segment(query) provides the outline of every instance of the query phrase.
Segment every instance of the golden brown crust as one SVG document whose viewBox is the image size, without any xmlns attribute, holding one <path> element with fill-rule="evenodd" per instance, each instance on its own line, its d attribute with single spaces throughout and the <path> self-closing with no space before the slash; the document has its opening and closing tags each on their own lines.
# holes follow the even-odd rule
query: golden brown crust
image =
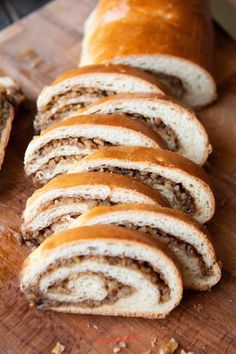
<svg viewBox="0 0 236 354">
<path fill-rule="evenodd" d="M 57 78 L 50 86 L 54 86 L 62 82 L 62 81 L 70 79 L 80 75 L 91 74 L 95 73 L 114 74 L 125 74 L 129 76 L 132 76 L 145 81 L 152 85 L 155 85 L 157 90 L 160 90 L 160 95 L 163 90 L 165 92 L 166 90 L 156 77 L 142 70 L 128 66 L 120 64 L 114 65 L 116 64 L 105 64 L 101 65 L 90 65 L 72 69 L 64 73 Z"/>
<path fill-rule="evenodd" d="M 108 216 L 108 219 L 110 213 L 124 212 L 127 217 L 127 221 L 129 222 L 129 215 L 139 211 L 143 212 L 143 219 L 145 219 L 145 213 L 151 212 L 155 213 L 164 218 L 169 217 L 175 220 L 177 225 L 184 224 L 189 230 L 191 229 L 195 235 L 197 234 L 199 238 L 199 242 L 203 242 L 207 246 L 208 250 L 208 255 L 210 255 L 212 260 L 212 265 L 214 265 L 215 271 L 219 276 L 220 280 L 221 267 L 221 263 L 217 261 L 216 255 L 213 244 L 213 240 L 211 235 L 205 227 L 190 216 L 183 212 L 178 210 L 165 207 L 161 207 L 149 205 L 141 204 L 122 204 L 124 205 L 104 206 L 99 206 L 91 209 L 87 211 L 79 217 L 77 225 L 74 225 L 74 227 L 81 226 L 85 226 L 98 225 L 97 223 L 93 224 L 93 219 L 99 218 L 101 216 Z M 207 290 L 211 288 L 213 284 L 204 284 L 201 286 L 191 286 L 190 289 L 201 290 Z M 191 245 L 192 238 L 190 237 L 188 243 Z"/>
<path fill-rule="evenodd" d="M 128 118 L 122 115 L 91 115 L 87 116 L 77 116 L 65 119 L 61 121 L 55 123 L 41 133 L 41 137 L 52 130 L 61 127 L 75 125 L 94 125 L 94 124 L 98 125 L 111 126 L 119 128 L 125 128 L 130 129 L 143 134 L 149 138 L 153 140 L 162 148 L 166 148 L 166 144 L 158 134 L 153 131 L 153 130 L 143 123 L 139 121 L 134 119 Z"/>
<path fill-rule="evenodd" d="M 160 251 L 163 253 L 173 261 L 178 269 L 180 269 L 175 257 L 165 244 L 164 244 L 157 239 L 149 235 L 136 231 L 131 230 L 116 226 L 110 225 L 96 225 L 94 226 L 83 226 L 76 228 L 66 230 L 55 234 L 47 238 L 39 247 L 40 251 L 40 255 L 43 257 L 47 257 L 47 252 L 59 247 L 63 246 L 69 243 L 78 242 L 82 242 L 88 240 L 99 240 L 106 239 L 124 241 L 134 245 L 138 243 L 144 244 L 146 247 L 150 247 L 154 250 Z"/>
<path fill-rule="evenodd" d="M 157 213 L 166 216 L 166 215 L 176 219 L 176 220 L 181 222 L 186 223 L 205 235 L 211 240 L 212 238 L 207 229 L 193 218 L 189 215 L 179 210 L 173 209 L 172 208 L 155 206 L 143 204 L 120 204 L 122 205 L 104 206 L 98 206 L 91 209 L 86 212 L 79 217 L 80 225 L 86 225 L 89 221 L 96 217 L 109 213 L 122 211 L 127 212 L 134 211 L 148 211 Z"/>
<path fill-rule="evenodd" d="M 141 246 L 146 250 L 156 254 L 156 256 L 165 259 L 166 265 L 171 273 L 175 278 L 177 286 L 176 301 L 172 306 L 177 306 L 182 297 L 183 285 L 180 268 L 178 262 L 172 252 L 164 244 L 150 236 L 137 231 L 125 229 L 117 226 L 105 225 L 98 225 L 94 226 L 87 226 L 66 230 L 51 236 L 47 239 L 34 251 L 24 261 L 21 273 L 21 287 L 23 291 L 28 284 L 23 284 L 23 278 L 29 269 L 29 271 L 39 262 L 41 263 L 49 257 L 51 252 L 59 252 L 63 247 L 77 245 L 86 242 L 106 241 L 134 247 Z M 92 313 L 96 313 L 102 315 L 106 315 L 139 316 L 149 318 L 163 318 L 168 314 L 169 310 L 161 314 L 149 313 L 142 312 L 122 311 L 117 310 L 109 312 L 100 311 L 95 309 Z M 71 307 L 66 306 L 54 307 L 52 305 L 51 309 L 60 312 L 85 313 L 83 308 L 80 310 L 77 306 Z"/>
<path fill-rule="evenodd" d="M 28 199 L 26 208 L 27 207 L 32 204 L 35 200 L 45 193 L 55 189 L 63 189 L 70 188 L 83 185 L 87 186 L 90 185 L 107 185 L 110 189 L 119 188 L 124 188 L 128 190 L 132 190 L 141 193 L 154 200 L 159 204 L 163 206 L 167 206 L 167 203 L 162 197 L 158 191 L 153 189 L 145 184 L 134 180 L 126 176 L 111 173 L 93 172 L 87 172 L 89 173 L 70 174 L 59 176 L 50 181 L 46 185 L 39 189 L 34 192 L 32 196 Z"/>
<path fill-rule="evenodd" d="M 137 99 L 149 101 L 151 102 L 160 101 L 166 102 L 171 105 L 178 105 L 180 109 L 184 109 L 182 110 L 187 111 L 192 115 L 196 116 L 196 114 L 193 109 L 192 109 L 188 106 L 176 98 L 168 96 L 167 94 L 163 95 L 158 93 L 120 93 L 118 94 L 104 97 L 97 100 L 93 103 L 92 103 L 88 106 L 81 108 L 78 110 L 81 115 L 85 112 L 98 105 L 111 101 L 128 100 Z"/>
<path fill-rule="evenodd" d="M 87 161 L 97 159 L 117 159 L 122 159 L 131 162 L 143 162 L 153 164 L 157 164 L 166 167 L 176 169 L 180 169 L 191 175 L 204 181 L 209 185 L 211 185 L 209 178 L 205 171 L 199 166 L 193 162 L 171 151 L 151 148 L 139 147 L 129 147 L 115 146 L 102 149 L 92 154 L 85 157 L 82 161 Z"/>
<path fill-rule="evenodd" d="M 184 104 L 166 95 L 165 96 L 153 93 L 130 93 L 126 94 L 120 94 L 112 95 L 102 98 L 83 108 L 79 109 L 78 113 L 79 115 L 104 114 L 112 114 L 114 113 L 134 116 L 137 113 L 147 119 L 145 123 L 149 126 L 151 124 L 148 118 L 158 118 L 162 121 L 168 126 L 168 123 L 165 122 L 165 118 L 169 119 L 168 115 L 162 113 L 162 108 L 167 107 L 173 111 L 171 128 L 177 135 L 178 146 L 176 147 L 175 152 L 179 153 L 195 162 L 201 166 L 206 162 L 208 156 L 212 151 L 212 147 L 205 129 L 195 112 Z M 182 130 L 178 124 L 180 118 L 189 123 L 191 128 L 189 128 L 190 134 L 200 136 L 200 150 L 195 146 L 195 151 L 190 147 L 191 143 L 189 139 L 185 137 L 186 132 L 182 132 Z M 184 148 L 181 152 L 179 151 L 184 145 Z M 144 108 L 148 107 L 148 112 Z M 194 152 L 193 156 L 190 151 Z M 131 105 L 129 105 L 133 103 L 133 109 Z"/>
<path fill-rule="evenodd" d="M 158 0 L 154 1 L 150 0 L 125 0 L 121 2 L 114 0 L 100 0 L 92 19 L 92 37 L 89 38 L 89 54 L 92 58 L 94 63 L 99 63 L 108 62 L 116 58 L 127 56 L 133 56 L 142 54 L 153 55 L 158 54 L 169 55 L 184 59 L 194 63 L 208 70 L 211 70 L 213 55 L 213 32 L 210 13 L 209 1 L 195 0 L 181 1 L 183 0 Z"/>
</svg>

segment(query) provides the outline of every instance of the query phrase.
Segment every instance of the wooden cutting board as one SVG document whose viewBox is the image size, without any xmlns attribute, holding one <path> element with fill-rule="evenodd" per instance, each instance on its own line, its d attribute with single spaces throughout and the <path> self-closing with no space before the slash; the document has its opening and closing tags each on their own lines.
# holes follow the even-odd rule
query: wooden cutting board
<svg viewBox="0 0 236 354">
<path fill-rule="evenodd" d="M 4 164 L 0 176 L 0 354 L 43 354 L 50 353 L 58 341 L 65 346 L 64 354 L 71 353 L 112 353 L 116 342 L 125 341 L 127 345 L 120 353 L 158 353 L 161 345 L 169 341 L 172 336 L 180 343 L 180 347 L 195 353 L 210 354 L 236 353 L 236 193 L 236 45 L 223 33 L 218 28 L 216 38 L 217 50 L 215 64 L 216 75 L 219 86 L 219 98 L 217 102 L 200 112 L 201 118 L 208 131 L 214 150 L 205 169 L 211 176 L 215 186 L 218 202 L 218 208 L 215 216 L 209 227 L 214 238 L 219 257 L 223 262 L 224 267 L 222 281 L 210 292 L 198 293 L 186 292 L 180 306 L 165 320 L 151 320 L 88 316 L 80 316 L 47 312 L 43 313 L 28 307 L 24 297 L 19 290 L 18 277 L 22 262 L 29 251 L 25 246 L 20 246 L 14 237 L 14 232 L 19 230 L 20 218 L 26 200 L 33 190 L 32 182 L 25 178 L 23 170 L 23 157 L 25 149 L 33 134 L 32 126 L 34 101 L 41 88 L 52 80 L 61 72 L 76 65 L 79 56 L 83 22 L 95 4 L 93 0 L 59 0 L 49 4 L 48 6 L 6 29 L 0 33 L 0 67 L 20 82 L 27 96 L 33 102 L 23 109 L 15 120 Z M 156 340 L 155 346 L 150 345 Z"/>
</svg>

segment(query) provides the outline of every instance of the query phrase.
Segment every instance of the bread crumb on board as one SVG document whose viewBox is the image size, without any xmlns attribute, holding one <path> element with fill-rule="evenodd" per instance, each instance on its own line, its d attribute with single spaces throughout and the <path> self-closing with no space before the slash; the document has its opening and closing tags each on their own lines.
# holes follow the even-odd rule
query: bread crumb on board
<svg viewBox="0 0 236 354">
<path fill-rule="evenodd" d="M 52 353 L 55 354 L 62 354 L 64 352 L 65 348 L 65 346 L 58 342 L 57 342 L 56 346 L 52 349 Z"/>
<path fill-rule="evenodd" d="M 119 353 L 122 349 L 127 347 L 127 345 L 125 341 L 120 341 L 119 343 L 118 341 L 113 349 L 113 353 Z"/>
<path fill-rule="evenodd" d="M 203 305 L 200 303 L 196 304 L 194 304 L 193 309 L 197 312 L 202 312 L 203 310 Z"/>
<path fill-rule="evenodd" d="M 151 346 L 154 347 L 155 347 L 157 341 L 157 337 L 152 337 L 151 340 Z"/>
<path fill-rule="evenodd" d="M 167 343 L 163 344 L 161 348 L 159 349 L 158 354 L 172 354 L 178 349 L 179 345 L 179 343 L 173 338 L 171 338 Z M 156 346 L 157 337 L 152 337 L 151 340 L 151 346 L 154 347 Z M 152 350 L 149 350 L 143 353 L 141 354 L 152 354 Z M 186 354 L 184 353 L 186 352 L 181 353 L 179 354 Z M 191 353 L 186 353 L 187 354 L 193 354 Z"/>
<path fill-rule="evenodd" d="M 224 207 L 227 202 L 226 199 L 222 198 L 219 204 L 219 207 L 222 208 Z"/>
<path fill-rule="evenodd" d="M 171 338 L 168 342 L 163 345 L 159 350 L 159 354 L 172 354 L 178 349 L 179 345 L 177 341 L 173 338 Z"/>
</svg>

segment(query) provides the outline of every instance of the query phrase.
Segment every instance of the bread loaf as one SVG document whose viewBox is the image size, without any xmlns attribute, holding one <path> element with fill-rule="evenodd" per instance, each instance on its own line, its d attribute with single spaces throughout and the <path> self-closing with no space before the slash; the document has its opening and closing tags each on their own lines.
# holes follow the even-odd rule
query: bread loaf
<svg viewBox="0 0 236 354">
<path fill-rule="evenodd" d="M 24 98 L 23 94 L 18 84 L 14 80 L 7 76 L 2 72 L 0 72 L 0 170 L 1 168 L 5 154 L 5 150 L 8 143 L 11 131 L 13 119 L 14 119 L 15 111 L 19 105 L 23 102 Z"/>
<path fill-rule="evenodd" d="M 213 35 L 212 24 L 209 7 L 209 1 L 195 0 L 125 0 L 121 1 L 111 0 L 99 0 L 97 6 L 86 21 L 84 38 L 82 44 L 81 66 L 85 65 L 111 63 L 128 65 L 154 73 L 159 80 L 165 85 L 174 96 L 178 97 L 184 102 L 193 107 L 203 106 L 213 101 L 216 96 L 216 85 L 211 74 L 213 54 Z"/>
</svg>

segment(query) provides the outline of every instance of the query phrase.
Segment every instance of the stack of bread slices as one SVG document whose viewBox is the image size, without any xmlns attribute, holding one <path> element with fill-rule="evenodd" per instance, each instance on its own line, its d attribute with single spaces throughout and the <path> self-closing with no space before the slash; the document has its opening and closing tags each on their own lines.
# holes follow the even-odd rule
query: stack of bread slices
<svg viewBox="0 0 236 354">
<path fill-rule="evenodd" d="M 66 312 L 107 315 L 136 316 L 151 318 L 163 318 L 180 303 L 184 289 L 208 290 L 219 281 L 221 276 L 220 264 L 217 260 L 212 240 L 204 224 L 212 218 L 215 211 L 215 200 L 210 181 L 203 167 L 212 149 L 206 131 L 191 107 L 202 106 L 215 98 L 215 84 L 208 70 L 211 42 L 206 47 L 202 31 L 190 32 L 190 39 L 182 28 L 184 20 L 198 28 L 208 28 L 210 41 L 211 25 L 208 10 L 201 1 L 191 1 L 185 6 L 183 1 L 175 1 L 176 8 L 161 5 L 163 1 L 155 1 L 155 10 L 159 5 L 159 11 L 153 12 L 153 1 L 133 1 L 126 15 L 123 8 L 121 25 L 118 16 L 113 16 L 107 21 L 109 14 L 121 11 L 119 2 L 101 0 L 87 22 L 82 57 L 83 66 L 66 72 L 41 91 L 37 103 L 38 112 L 34 122 L 36 131 L 40 132 L 29 144 L 25 154 L 25 171 L 37 185 L 41 185 L 28 200 L 23 214 L 22 235 L 27 245 L 37 247 L 24 262 L 21 278 L 21 287 L 30 302 L 40 308 Z M 165 36 L 156 35 L 156 42 L 145 39 L 145 26 L 154 26 L 154 34 L 158 23 Z M 122 35 L 130 39 L 119 46 L 121 33 L 120 25 L 137 29 Z M 176 44 L 176 30 L 183 39 L 182 48 Z M 179 20 L 173 16 L 178 12 Z M 168 37 L 167 44 L 161 43 Z M 198 40 L 193 40 L 194 35 L 198 36 Z M 112 38 L 107 39 L 108 32 Z"/>
</svg>

